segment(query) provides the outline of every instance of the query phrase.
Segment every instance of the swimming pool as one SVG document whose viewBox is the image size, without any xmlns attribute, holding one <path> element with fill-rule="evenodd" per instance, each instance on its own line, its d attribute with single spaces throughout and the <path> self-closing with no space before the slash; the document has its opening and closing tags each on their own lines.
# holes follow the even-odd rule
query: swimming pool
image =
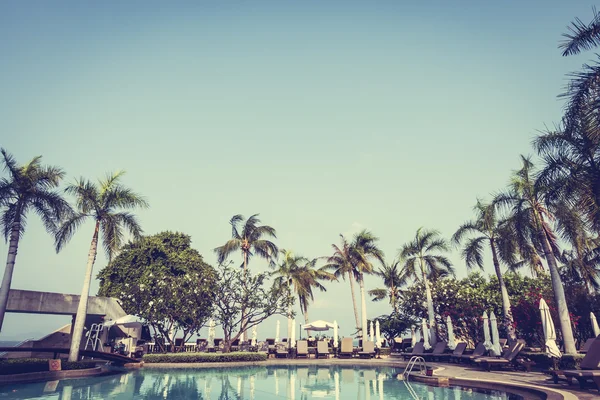
<svg viewBox="0 0 600 400">
<path fill-rule="evenodd" d="M 397 375 L 403 371 L 396 368 L 370 368 L 309 365 L 255 366 L 231 368 L 171 369 L 148 368 L 117 375 L 28 384 L 13 385 L 0 387 L 0 399 L 53 399 L 68 400 L 91 399 L 180 399 L 224 400 L 235 399 L 261 400 L 290 399 L 295 400 L 324 399 L 380 400 L 384 399 L 471 400 L 516 400 L 524 397 L 503 392 L 455 387 L 439 387 L 398 380 Z"/>
</svg>

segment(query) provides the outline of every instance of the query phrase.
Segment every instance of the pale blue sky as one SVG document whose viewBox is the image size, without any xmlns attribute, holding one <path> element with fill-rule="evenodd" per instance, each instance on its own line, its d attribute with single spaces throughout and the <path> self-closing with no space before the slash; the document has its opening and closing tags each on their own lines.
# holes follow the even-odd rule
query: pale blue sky
<svg viewBox="0 0 600 400">
<path fill-rule="evenodd" d="M 477 196 L 483 197 L 504 186 L 512 169 L 518 168 L 519 153 L 531 153 L 530 142 L 537 130 L 560 119 L 562 103 L 556 97 L 564 88 L 566 73 L 577 69 L 590 55 L 563 59 L 557 46 L 567 25 L 576 15 L 588 22 L 592 4 L 586 1 L 430 2 L 426 5 L 405 5 L 397 1 L 358 2 L 282 1 L 126 2 L 0 2 L 0 144 L 24 162 L 41 153 L 45 162 L 62 166 L 71 180 L 80 176 L 95 178 L 113 170 L 126 169 L 125 183 L 144 195 L 152 206 L 138 215 L 148 234 L 174 229 L 191 235 L 195 246 L 211 264 L 216 260 L 211 250 L 229 238 L 228 220 L 232 215 L 260 213 L 263 222 L 277 228 L 279 245 L 310 257 L 327 255 L 340 234 L 368 228 L 381 238 L 381 246 L 390 261 L 420 226 L 439 229 L 448 237 L 468 217 Z M 93 227 L 85 225 L 62 254 L 55 255 L 51 239 L 33 216 L 19 249 L 13 288 L 78 293 L 80 289 Z M 348 282 L 328 285 L 328 293 L 318 295 L 309 315 L 315 319 L 338 320 L 344 334 L 350 334 L 353 320 Z M 8 315 L 1 337 L 47 332 L 69 319 L 64 318 Z M 385 304 L 368 303 L 369 318 L 389 311 Z M 467 272 L 456 250 L 451 256 L 461 277 Z M 262 337 L 275 326 L 270 320 L 258 335 Z M 98 257 L 95 273 L 106 264 L 104 256 Z M 263 262 L 252 263 L 252 270 L 265 270 Z M 367 278 L 368 289 L 378 285 L 376 278 Z M 7 245 L 0 243 L 0 254 L 6 255 Z"/>
</svg>

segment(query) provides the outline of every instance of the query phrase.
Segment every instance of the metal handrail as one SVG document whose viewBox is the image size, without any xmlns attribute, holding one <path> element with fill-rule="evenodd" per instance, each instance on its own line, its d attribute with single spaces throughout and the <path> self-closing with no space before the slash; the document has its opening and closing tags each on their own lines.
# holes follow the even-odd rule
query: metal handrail
<svg viewBox="0 0 600 400">
<path fill-rule="evenodd" d="M 407 380 L 415 365 L 415 364 L 419 363 L 419 367 L 420 371 L 418 371 L 422 374 L 426 374 L 426 370 L 427 368 L 426 363 L 424 358 L 419 356 L 412 356 L 403 373 L 403 377 Z"/>
<path fill-rule="evenodd" d="M 408 392 L 414 400 L 420 400 L 420 398 L 407 380 L 403 380 L 403 382 Z"/>
</svg>

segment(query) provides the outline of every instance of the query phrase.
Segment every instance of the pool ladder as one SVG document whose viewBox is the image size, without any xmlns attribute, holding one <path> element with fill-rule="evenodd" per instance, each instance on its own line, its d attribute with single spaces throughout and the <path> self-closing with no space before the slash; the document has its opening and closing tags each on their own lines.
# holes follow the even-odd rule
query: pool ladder
<svg viewBox="0 0 600 400">
<path fill-rule="evenodd" d="M 426 368 L 426 363 L 423 357 L 417 356 L 413 356 L 410 360 L 405 369 L 403 373 L 403 378 L 407 381 L 409 377 L 416 364 L 418 363 L 420 372 L 421 374 L 425 375 L 427 367 Z"/>
</svg>

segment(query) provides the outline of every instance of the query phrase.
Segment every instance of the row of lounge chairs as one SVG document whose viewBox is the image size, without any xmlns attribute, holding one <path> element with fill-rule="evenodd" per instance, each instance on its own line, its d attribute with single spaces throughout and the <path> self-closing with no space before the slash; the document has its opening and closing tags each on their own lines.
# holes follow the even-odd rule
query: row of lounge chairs
<svg viewBox="0 0 600 400">
<path fill-rule="evenodd" d="M 351 358 L 357 355 L 361 358 L 373 358 L 376 354 L 374 342 L 366 341 L 360 351 L 355 350 L 353 346 L 353 338 L 343 338 L 341 342 L 340 348 L 337 354 L 339 358 Z M 276 346 L 275 355 L 276 358 L 286 358 L 295 355 L 296 358 L 307 358 L 310 356 L 308 342 L 305 340 L 298 340 L 296 346 L 295 353 L 290 353 L 289 349 L 286 344 L 281 343 Z M 329 358 L 331 354 L 328 344 L 328 341 L 323 340 L 317 342 L 315 354 L 315 358 Z"/>
</svg>

